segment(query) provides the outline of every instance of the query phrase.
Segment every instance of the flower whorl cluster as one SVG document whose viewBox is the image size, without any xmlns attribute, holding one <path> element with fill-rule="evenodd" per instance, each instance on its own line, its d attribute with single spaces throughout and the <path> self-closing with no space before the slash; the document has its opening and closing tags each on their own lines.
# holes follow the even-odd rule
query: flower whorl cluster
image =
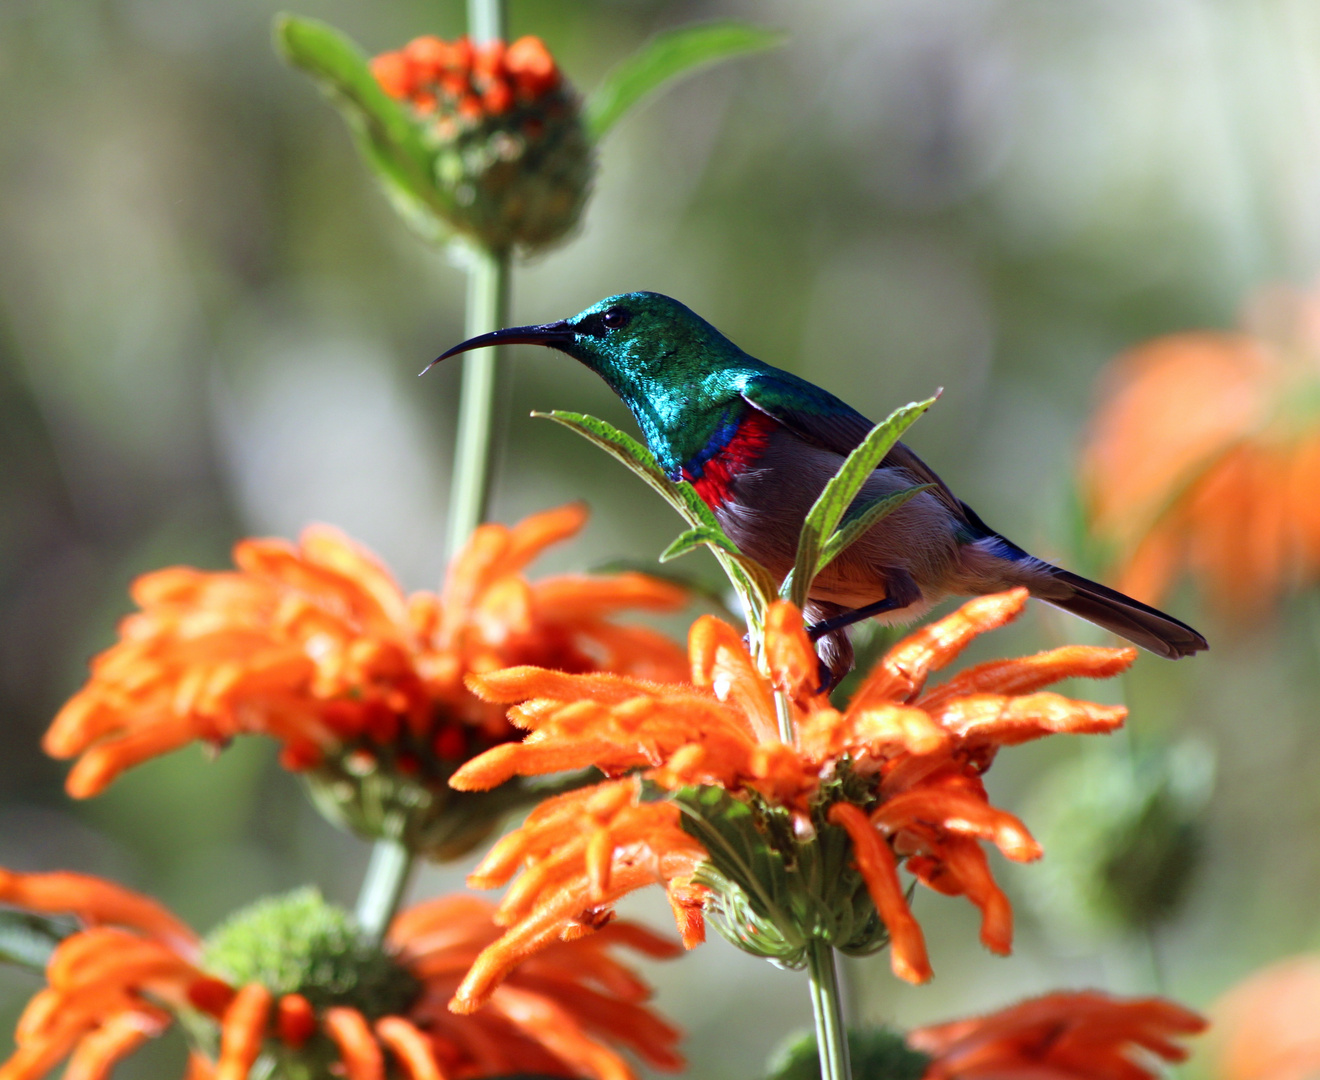
<svg viewBox="0 0 1320 1080">
<path fill-rule="evenodd" d="M 1117 555 L 1117 588 L 1155 603 L 1184 574 L 1198 581 L 1208 596 L 1236 617 L 1264 612 L 1285 592 L 1320 581 L 1320 396 L 1320 293 L 1277 285 L 1258 294 L 1249 306 L 1243 332 L 1188 332 L 1157 338 L 1122 355 L 1111 365 L 1082 462 L 1082 482 L 1094 531 Z"/>
<path fill-rule="evenodd" d="M 406 596 L 386 570 L 366 551 L 329 527 L 309 528 L 297 546 L 280 540 L 246 540 L 235 548 L 236 573 L 176 567 L 145 575 L 132 588 L 141 610 L 123 621 L 120 641 L 94 660 L 90 682 L 64 706 L 45 737 L 44 748 L 56 758 L 79 757 L 66 785 L 79 798 L 98 794 L 124 769 L 198 739 L 219 747 L 239 734 L 266 734 L 281 742 L 281 763 L 307 777 L 324 811 L 364 835 L 395 835 L 414 849 L 442 859 L 463 853 L 486 836 L 509 806 L 509 798 L 464 798 L 445 783 L 456 768 L 475 754 L 516 737 L 501 708 L 478 699 L 463 685 L 465 675 L 530 662 L 577 673 L 603 669 L 659 678 L 682 677 L 683 652 L 655 630 L 617 625 L 607 618 L 621 609 L 672 610 L 686 602 L 683 590 L 640 574 L 555 576 L 530 584 L 521 572 L 546 547 L 578 532 L 587 512 L 576 504 L 532 516 L 516 526 L 482 525 L 451 565 L 443 593 Z"/>
<path fill-rule="evenodd" d="M 427 35 L 414 40 L 400 50 L 376 56 L 370 70 L 387 94 L 406 103 L 422 126 L 426 141 L 434 153 L 433 180 L 452 199 L 451 225 L 495 250 L 539 248 L 563 238 L 575 226 L 587 197 L 594 168 L 594 154 L 581 119 L 578 101 L 541 40 L 527 35 L 507 45 L 498 39 L 475 46 L 465 37 L 449 42 Z"/>
<path fill-rule="evenodd" d="M 1206 1020 L 1178 1004 L 1161 998 L 1121 999 L 1093 991 L 1055 993 L 1025 1001 L 991 1014 L 924 1028 L 908 1033 L 907 1044 L 933 1058 L 921 1080 L 1004 1080 L 1009 1077 L 1055 1080 L 1153 1080 L 1162 1074 L 1159 1062 L 1183 1062 L 1189 1053 L 1174 1040 L 1205 1031 Z"/>
<path fill-rule="evenodd" d="M 39 1080 L 68 1056 L 67 1078 L 101 1080 L 123 1057 L 179 1020 L 192 1047 L 188 1080 L 245 1080 L 262 1054 L 273 1062 L 275 1075 L 308 1078 L 338 1074 L 353 1080 L 384 1080 L 387 1074 L 415 1080 L 531 1073 L 585 1077 L 594 1080 L 635 1080 L 634 1072 L 614 1047 L 626 1047 L 657 1069 L 680 1069 L 676 1029 L 645 1006 L 650 989 L 611 954 L 621 946 L 655 958 L 671 957 L 679 947 L 634 924 L 620 922 L 605 934 L 547 951 L 507 982 L 480 1013 L 458 1018 L 444 1005 L 476 954 L 499 934 L 488 902 L 463 894 L 426 900 L 396 916 L 382 945 L 362 939 L 350 917 L 309 890 L 263 901 L 237 914 L 204 941 L 153 900 L 97 878 L 72 873 L 18 874 L 0 870 L 0 901 L 34 912 L 75 916 L 81 926 L 56 947 L 47 965 L 48 986 L 31 999 L 18 1024 L 15 1052 L 0 1068 L 4 1080 Z"/>
<path fill-rule="evenodd" d="M 697 620 L 689 639 L 692 685 L 664 684 L 611 675 L 572 676 L 542 669 L 516 668 L 469 678 L 476 692 L 493 701 L 518 702 L 509 719 L 531 732 L 524 741 L 496 747 L 461 768 L 450 782 L 462 788 L 489 788 L 512 778 L 596 764 L 611 779 L 541 804 L 522 827 L 500 840 L 469 880 L 474 887 L 499 886 L 521 871 L 496 914 L 508 932 L 481 956 L 458 992 L 457 1007 L 476 1008 L 518 960 L 555 941 L 579 935 L 608 921 L 615 901 L 629 891 L 657 881 L 667 888 L 685 944 L 701 941 L 707 913 L 738 946 L 795 966 L 812 937 L 858 955 L 890 943 L 893 971 L 910 982 L 925 981 L 931 973 L 922 932 L 908 905 L 899 864 L 936 892 L 967 896 L 982 912 L 981 941 L 1000 954 L 1012 947 L 1012 908 L 991 876 L 982 840 L 1017 862 L 1038 858 L 1041 849 L 1018 819 L 990 804 L 981 777 L 1000 748 L 1059 732 L 1108 732 L 1122 724 L 1126 709 L 1071 700 L 1041 689 L 1066 677 L 1112 677 L 1133 662 L 1135 650 L 1073 647 L 973 667 L 934 689 L 925 687 L 928 675 L 954 659 L 977 635 L 1015 618 L 1028 598 L 1022 589 L 976 599 L 896 645 L 865 679 L 846 710 L 836 710 L 818 689 L 817 661 L 796 607 L 780 602 L 767 612 L 765 645 L 770 676 L 760 674 L 736 630 L 710 616 Z M 792 744 L 779 740 L 774 692 L 787 696 L 796 730 Z"/>
</svg>

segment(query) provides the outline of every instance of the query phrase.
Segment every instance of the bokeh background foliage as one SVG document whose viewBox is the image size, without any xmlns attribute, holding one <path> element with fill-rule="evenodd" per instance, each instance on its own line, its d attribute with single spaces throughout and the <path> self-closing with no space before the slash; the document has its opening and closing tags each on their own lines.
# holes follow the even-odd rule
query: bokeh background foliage
<svg viewBox="0 0 1320 1080">
<path fill-rule="evenodd" d="M 78 867 L 151 891 L 200 928 L 252 897 L 317 879 L 335 900 L 351 901 L 366 850 L 319 820 L 261 742 L 237 743 L 214 763 L 196 748 L 137 769 L 100 800 L 74 806 L 59 795 L 63 769 L 39 755 L 36 739 L 127 608 L 126 584 L 138 572 L 178 561 L 219 568 L 233 540 L 328 520 L 369 543 L 415 588 L 439 579 L 458 369 L 443 365 L 419 384 L 413 373 L 461 335 L 462 274 L 410 236 L 366 176 L 340 120 L 270 49 L 268 0 L 8 0 L 0 6 L 0 710 L 0 864 L 23 869 Z M 789 31 L 786 49 L 700 74 L 627 119 L 603 145 L 598 185 L 579 238 L 517 272 L 516 322 L 557 319 L 608 293 L 647 287 L 683 298 L 753 353 L 838 391 L 873 418 L 944 385 L 947 390 L 912 442 L 988 521 L 1031 549 L 1088 570 L 1073 511 L 1072 468 L 1100 366 L 1118 349 L 1160 332 L 1232 325 L 1242 296 L 1268 279 L 1312 280 L 1320 266 L 1320 12 L 1299 0 L 1138 0 L 1060 5 L 1026 0 L 860 0 L 813 6 L 782 0 L 511 0 L 512 32 L 541 35 L 575 84 L 586 89 L 653 32 L 696 19 L 736 16 Z M 1064 984 L 1148 991 L 1154 959 L 1170 994 L 1198 1005 L 1263 961 L 1319 944 L 1320 792 L 1320 600 L 1301 595 L 1268 623 L 1235 626 L 1183 593 L 1170 606 L 1206 631 L 1215 651 L 1175 666 L 1144 658 L 1126 684 L 1134 744 L 1195 733 L 1218 759 L 1197 875 L 1182 911 L 1142 940 L 1088 935 L 1066 949 L 1019 904 L 1019 947 L 1007 963 L 963 946 L 975 936 L 964 904 L 922 895 L 919 910 L 941 978 L 929 989 L 900 989 L 882 963 L 859 961 L 848 972 L 856 1015 L 907 1025 L 983 1009 Z M 493 516 L 502 520 L 585 494 L 597 514 L 583 541 L 547 557 L 546 569 L 654 557 L 677 532 L 677 519 L 621 468 L 558 426 L 525 418 L 530 408 L 587 411 L 628 429 L 630 421 L 604 386 L 564 358 L 524 349 L 514 355 Z M 663 1007 L 687 1025 L 697 1074 L 750 1079 L 784 1027 L 808 1022 L 799 975 L 776 975 L 718 941 L 656 973 Z M 460 3 L 309 1 L 300 8 L 380 52 L 422 33 L 460 34 Z M 1042 769 L 1083 751 L 1065 741 L 1006 757 L 990 780 L 1000 806 L 1027 807 Z M 1081 625 L 1040 608 L 990 644 L 997 655 L 1086 637 Z M 182 1047 L 166 1041 L 124 1064 L 121 1076 L 178 1076 Z M 33 982 L 8 970 L 0 974 L 3 1037 Z M 996 869 L 1018 898 L 1033 887 L 1032 867 Z M 426 871 L 417 892 L 457 885 L 462 870 Z M 706 554 L 684 568 L 719 581 Z"/>
</svg>

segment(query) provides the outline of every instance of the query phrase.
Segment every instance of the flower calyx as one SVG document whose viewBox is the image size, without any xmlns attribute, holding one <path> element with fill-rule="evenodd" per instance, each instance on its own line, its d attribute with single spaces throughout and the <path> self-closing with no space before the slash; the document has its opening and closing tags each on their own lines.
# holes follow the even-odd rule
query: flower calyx
<svg viewBox="0 0 1320 1080">
<path fill-rule="evenodd" d="M 476 46 L 465 37 L 449 42 L 426 35 L 372 60 L 370 69 L 384 91 L 406 107 L 432 157 L 430 178 L 447 203 L 449 225 L 492 250 L 537 250 L 564 238 L 577 225 L 595 170 L 594 150 L 583 125 L 579 100 L 540 38 L 525 36 L 509 44 L 497 39 Z"/>
</svg>

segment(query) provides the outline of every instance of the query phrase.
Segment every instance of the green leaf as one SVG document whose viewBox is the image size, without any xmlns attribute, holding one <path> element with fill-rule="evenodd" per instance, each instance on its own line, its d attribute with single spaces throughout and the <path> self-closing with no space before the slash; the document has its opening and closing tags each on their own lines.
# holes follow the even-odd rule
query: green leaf
<svg viewBox="0 0 1320 1080">
<path fill-rule="evenodd" d="M 910 487 L 867 503 L 859 512 L 846 518 L 844 522 L 830 537 L 822 547 L 817 564 L 817 574 L 876 524 L 920 493 L 931 489 L 935 485 L 927 483 Z"/>
<path fill-rule="evenodd" d="M 722 531 L 717 533 L 704 525 L 686 531 L 674 540 L 659 557 L 661 564 L 677 558 L 705 545 L 737 555 L 741 554 L 736 547 Z"/>
<path fill-rule="evenodd" d="M 550 419 L 575 431 L 604 450 L 635 473 L 657 492 L 687 521 L 694 531 L 701 531 L 704 538 L 696 542 L 709 545 L 743 601 L 749 622 L 758 630 L 763 620 L 764 609 L 775 595 L 776 587 L 772 575 L 763 566 L 741 552 L 723 530 L 715 516 L 689 483 L 674 483 L 664 473 L 649 450 L 643 444 L 598 418 L 566 411 L 555 410 L 550 412 L 533 412 L 532 416 Z M 664 555 L 672 559 L 688 548 L 675 552 L 672 546 Z"/>
<path fill-rule="evenodd" d="M 718 787 L 690 786 L 673 793 L 672 799 L 680 808 L 682 829 L 701 843 L 708 853 L 714 869 L 745 896 L 758 921 L 774 927 L 782 935 L 789 935 L 790 949 L 796 953 L 805 943 L 805 939 L 792 940 L 796 927 L 784 900 L 792 890 L 782 854 L 773 848 L 760 831 L 750 807 Z M 767 937 L 767 926 L 761 925 L 761 937 Z"/>
<path fill-rule="evenodd" d="M 836 474 L 825 487 L 805 518 L 800 535 L 794 569 L 779 591 L 801 608 L 809 595 L 811 585 L 820 569 L 823 549 L 868 479 L 902 435 L 938 399 L 938 393 L 928 399 L 900 407 L 875 426 L 863 441 L 848 456 Z"/>
<path fill-rule="evenodd" d="M 12 910 L 0 911 L 0 962 L 22 967 L 35 972 L 44 971 L 51 955 L 62 941 L 76 931 L 76 924 L 69 920 L 40 916 Z"/>
<path fill-rule="evenodd" d="M 293 65 L 310 75 L 338 109 L 354 135 L 360 152 L 400 214 L 427 239 L 439 243 L 449 235 L 444 219 L 452 210 L 452 202 L 433 181 L 433 155 L 424 142 L 421 129 L 401 104 L 384 92 L 370 70 L 366 56 L 352 40 L 324 22 L 281 13 L 274 20 L 274 40 L 278 51 Z"/>
<path fill-rule="evenodd" d="M 902 1034 L 882 1027 L 862 1029 L 848 1028 L 847 1035 L 853 1080 L 921 1080 L 933 1060 L 927 1055 L 909 1048 Z M 806 1031 L 793 1036 L 776 1050 L 767 1066 L 767 1080 L 818 1080 L 821 1074 L 815 1031 Z"/>
<path fill-rule="evenodd" d="M 599 139 L 628 111 L 645 97 L 669 83 L 700 68 L 737 55 L 761 51 L 783 44 L 788 39 L 784 33 L 734 21 L 721 21 L 683 27 L 657 35 L 608 73 L 604 80 L 590 96 L 584 109 L 587 128 L 592 138 Z"/>
</svg>

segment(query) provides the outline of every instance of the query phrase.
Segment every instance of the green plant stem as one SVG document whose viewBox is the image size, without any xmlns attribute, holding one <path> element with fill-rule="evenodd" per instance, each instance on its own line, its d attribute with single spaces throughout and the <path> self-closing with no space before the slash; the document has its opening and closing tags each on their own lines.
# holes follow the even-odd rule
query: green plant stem
<svg viewBox="0 0 1320 1080">
<path fill-rule="evenodd" d="M 774 693 L 775 706 L 780 738 L 782 742 L 791 746 L 795 744 L 795 735 L 790 702 L 787 694 L 777 689 Z"/>
<path fill-rule="evenodd" d="M 469 35 L 474 42 L 478 43 L 505 38 L 506 14 L 504 0 L 468 0 L 468 25 Z"/>
<path fill-rule="evenodd" d="M 821 1080 L 851 1080 L 851 1071 L 834 950 L 827 942 L 818 937 L 813 937 L 808 945 L 807 958 L 821 1076 Z"/>
<path fill-rule="evenodd" d="M 355 915 L 361 929 L 375 941 L 382 939 L 397 910 L 409 882 L 414 865 L 414 855 L 401 840 L 395 837 L 383 836 L 375 841 L 368 866 L 358 897 Z"/>
<path fill-rule="evenodd" d="M 459 551 L 486 515 L 490 489 L 495 397 L 502 349 L 476 349 L 464 355 L 456 450 L 449 509 L 448 552 L 450 557 Z M 469 338 L 505 327 L 508 318 L 510 265 L 509 254 L 473 249 L 469 266 L 465 334 Z"/>
</svg>

